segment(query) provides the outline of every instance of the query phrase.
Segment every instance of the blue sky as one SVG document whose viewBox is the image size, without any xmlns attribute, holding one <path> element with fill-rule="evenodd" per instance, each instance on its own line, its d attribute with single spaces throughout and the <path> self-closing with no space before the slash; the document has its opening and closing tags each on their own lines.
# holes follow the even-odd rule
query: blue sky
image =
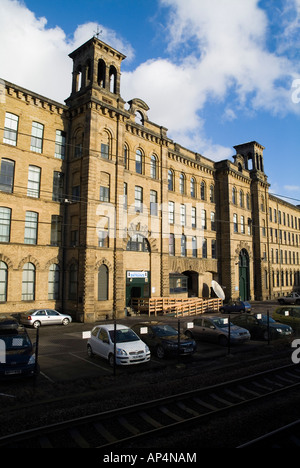
<svg viewBox="0 0 300 468">
<path fill-rule="evenodd" d="M 300 100 L 300 50 L 299 43 L 300 21 L 300 0 L 88 0 L 84 1 L 70 0 L 45 2 L 34 0 L 0 0 L 0 78 L 7 80 L 61 102 L 70 95 L 72 65 L 69 53 L 91 37 L 99 27 L 101 39 L 128 56 L 122 65 L 121 94 L 126 101 L 136 97 L 144 100 L 150 106 L 149 119 L 168 128 L 168 136 L 180 144 L 214 160 L 230 158 L 235 152 L 232 146 L 255 140 L 265 146 L 264 157 L 266 173 L 273 193 L 285 197 L 292 203 L 300 205 L 299 150 Z"/>
</svg>

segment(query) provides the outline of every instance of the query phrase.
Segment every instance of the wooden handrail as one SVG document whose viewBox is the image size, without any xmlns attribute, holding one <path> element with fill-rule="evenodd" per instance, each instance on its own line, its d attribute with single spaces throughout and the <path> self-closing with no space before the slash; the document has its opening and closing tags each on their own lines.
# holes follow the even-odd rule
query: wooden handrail
<svg viewBox="0 0 300 468">
<path fill-rule="evenodd" d="M 185 298 L 163 297 L 155 297 L 153 298 L 132 298 L 131 303 L 132 308 L 138 313 L 144 312 L 154 316 L 168 314 L 173 314 L 176 316 L 185 316 L 201 314 L 210 310 L 218 311 L 222 304 L 222 299 L 216 298 L 202 299 L 204 298 Z"/>
</svg>

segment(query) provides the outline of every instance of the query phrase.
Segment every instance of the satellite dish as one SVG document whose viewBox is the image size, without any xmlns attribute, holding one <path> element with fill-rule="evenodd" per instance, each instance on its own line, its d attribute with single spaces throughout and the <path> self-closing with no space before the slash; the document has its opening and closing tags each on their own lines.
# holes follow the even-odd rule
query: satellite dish
<svg viewBox="0 0 300 468">
<path fill-rule="evenodd" d="M 221 286 L 215 281 L 213 280 L 211 283 L 211 285 L 214 291 L 218 298 L 222 299 L 223 300 L 225 299 L 225 295 L 223 290 Z"/>
</svg>

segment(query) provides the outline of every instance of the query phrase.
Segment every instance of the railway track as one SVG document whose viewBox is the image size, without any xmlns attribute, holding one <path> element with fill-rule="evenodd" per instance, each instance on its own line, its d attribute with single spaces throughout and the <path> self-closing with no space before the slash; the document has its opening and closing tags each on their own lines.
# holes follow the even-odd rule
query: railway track
<svg viewBox="0 0 300 468">
<path fill-rule="evenodd" d="M 92 415 L 72 419 L 67 421 L 28 430 L 5 436 L 0 438 L 0 447 L 9 448 L 92 448 L 115 447 L 123 443 L 133 442 L 138 438 L 145 438 L 154 437 L 173 431 L 182 430 L 186 427 L 191 428 L 193 424 L 198 424 L 208 418 L 234 410 L 246 405 L 254 404 L 259 400 L 268 399 L 273 395 L 293 389 L 300 384 L 300 367 L 296 365 L 289 365 L 215 385 L 178 394 L 171 396 Z"/>
<path fill-rule="evenodd" d="M 270 432 L 262 436 L 237 447 L 238 448 L 300 448 L 300 420 L 297 420 L 276 430 Z"/>
</svg>

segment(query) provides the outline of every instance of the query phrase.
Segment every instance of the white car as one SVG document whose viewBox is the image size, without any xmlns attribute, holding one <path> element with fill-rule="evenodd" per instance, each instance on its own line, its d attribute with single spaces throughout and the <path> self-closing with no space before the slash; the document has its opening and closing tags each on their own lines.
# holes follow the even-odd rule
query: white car
<svg viewBox="0 0 300 468">
<path fill-rule="evenodd" d="M 116 364 L 121 365 L 128 365 L 148 362 L 150 360 L 151 354 L 148 346 L 138 337 L 136 333 L 127 326 L 118 324 L 116 326 L 116 346 L 114 343 L 114 324 L 109 324 L 105 325 L 98 325 L 93 328 L 87 343 L 87 352 L 90 357 L 94 356 L 95 354 L 107 359 L 110 365 L 114 366 L 114 351 L 116 347 Z"/>
</svg>

